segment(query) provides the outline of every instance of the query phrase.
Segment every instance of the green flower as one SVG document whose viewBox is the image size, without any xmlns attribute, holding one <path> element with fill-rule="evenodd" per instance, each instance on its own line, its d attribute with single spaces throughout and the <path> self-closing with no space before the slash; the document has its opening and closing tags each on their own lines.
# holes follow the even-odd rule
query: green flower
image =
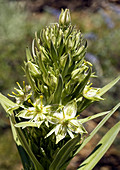
<svg viewBox="0 0 120 170">
<path fill-rule="evenodd" d="M 69 9 L 66 9 L 65 11 L 62 9 L 59 19 L 59 24 L 62 26 L 67 26 L 71 23 L 71 19 Z"/>
<path fill-rule="evenodd" d="M 89 84 L 87 87 L 86 85 L 83 91 L 83 96 L 88 99 L 91 100 L 96 101 L 103 100 L 105 99 L 101 98 L 99 94 L 100 88 L 89 87 L 91 86 Z"/>
<path fill-rule="evenodd" d="M 78 120 L 76 116 L 77 110 L 77 105 L 75 100 L 69 103 L 65 106 L 62 108 L 60 112 L 55 112 L 52 116 L 51 115 L 48 119 L 49 122 L 55 125 L 55 127 L 48 133 L 46 137 L 50 136 L 53 133 L 55 133 L 56 139 L 56 144 L 61 140 L 67 135 L 67 133 L 69 134 L 71 138 L 74 138 L 74 134 L 77 133 L 84 134 L 82 133 L 87 133 L 80 121 L 81 120 Z"/>
<path fill-rule="evenodd" d="M 38 99 L 34 102 L 36 103 L 32 103 L 30 99 L 27 101 L 33 106 L 31 107 L 25 108 L 16 115 L 16 117 L 25 118 L 23 119 L 28 119 L 28 121 L 21 122 L 16 124 L 15 126 L 18 127 L 22 127 L 24 128 L 28 126 L 32 126 L 37 127 L 39 128 L 42 123 L 45 122 L 46 126 L 48 126 L 48 124 L 46 120 L 47 120 L 46 117 L 49 112 L 50 114 L 51 108 L 51 106 L 50 105 L 44 106 L 42 101 L 43 97 L 44 96 L 40 96 L 40 99 Z"/>
<path fill-rule="evenodd" d="M 30 85 L 25 85 L 25 83 L 23 80 L 23 89 L 17 81 L 17 84 L 19 88 L 20 89 L 14 88 L 16 90 L 17 94 L 14 92 L 12 92 L 13 95 L 8 94 L 8 96 L 13 97 L 16 99 L 16 103 L 19 104 L 23 104 L 24 101 L 26 101 L 32 96 L 31 87 Z"/>
</svg>

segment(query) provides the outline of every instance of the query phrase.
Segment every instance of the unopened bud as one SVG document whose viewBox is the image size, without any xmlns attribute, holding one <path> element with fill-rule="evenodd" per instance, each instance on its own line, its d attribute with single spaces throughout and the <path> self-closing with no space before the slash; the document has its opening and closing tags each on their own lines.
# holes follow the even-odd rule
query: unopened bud
<svg viewBox="0 0 120 170">
<path fill-rule="evenodd" d="M 65 11 L 62 9 L 59 19 L 59 24 L 63 26 L 68 26 L 71 22 L 70 14 L 69 9 L 66 9 Z"/>
</svg>

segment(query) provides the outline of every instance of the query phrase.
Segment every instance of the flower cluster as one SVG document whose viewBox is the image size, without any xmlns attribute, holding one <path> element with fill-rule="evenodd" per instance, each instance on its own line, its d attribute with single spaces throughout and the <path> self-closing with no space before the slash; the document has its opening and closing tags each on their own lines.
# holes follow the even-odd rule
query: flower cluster
<svg viewBox="0 0 120 170">
<path fill-rule="evenodd" d="M 32 95 L 31 86 L 29 85 L 25 85 L 25 83 L 23 80 L 23 89 L 17 81 L 17 84 L 19 88 L 20 89 L 14 88 L 16 90 L 17 94 L 14 92 L 12 92 L 13 95 L 8 94 L 8 96 L 13 97 L 15 97 L 17 105 L 18 104 L 23 104 L 23 102 L 27 101 Z"/>
<path fill-rule="evenodd" d="M 87 47 L 86 41 L 82 38 L 82 34 L 75 27 L 71 25 L 71 21 L 70 14 L 68 9 L 64 10 L 63 9 L 59 18 L 59 23 L 52 24 L 52 25 L 42 30 L 39 37 L 35 33 L 35 38 L 32 44 L 32 55 L 28 47 L 26 50 L 27 60 L 25 63 L 25 71 L 28 81 L 30 85 L 26 87 L 23 81 L 23 90 L 19 83 L 17 83 L 20 89 L 15 89 L 18 94 L 13 93 L 15 96 L 17 102 L 20 106 L 20 111 L 16 113 L 15 117 L 19 118 L 19 122 L 16 125 L 16 127 L 34 127 L 41 128 L 45 125 L 49 129 L 44 137 L 45 139 L 50 136 L 54 134 L 56 140 L 56 144 L 67 136 L 74 138 L 76 134 L 82 134 L 86 132 L 79 118 L 77 118 L 79 113 L 87 107 L 91 102 L 95 101 L 102 100 L 99 94 L 99 89 L 91 86 L 89 78 L 93 76 L 91 66 L 92 68 L 92 64 L 88 62 L 84 59 Z"/>
<path fill-rule="evenodd" d="M 11 101 L 1 94 L 0 95 L 0 102 L 9 115 L 11 123 L 13 135 L 22 159 L 24 169 L 39 170 L 52 170 L 65 169 L 71 159 L 84 145 L 80 144 L 83 135 L 87 133 L 83 125 L 85 122 L 104 115 L 109 114 L 98 126 L 92 134 L 88 137 L 86 141 L 89 141 L 91 138 L 109 117 L 120 105 L 119 103 L 113 110 L 97 114 L 84 118 L 80 118 L 80 113 L 95 101 L 104 100 L 101 96 L 109 90 L 120 78 L 120 76 L 102 88 L 93 88 L 89 78 L 96 76 L 92 72 L 92 64 L 85 60 L 85 55 L 87 47 L 87 43 L 83 38 L 81 32 L 71 25 L 71 20 L 69 10 L 67 9 L 62 11 L 59 19 L 59 23 L 52 24 L 44 29 L 42 29 L 39 37 L 36 32 L 32 45 L 32 55 L 28 47 L 26 50 L 27 61 L 25 63 L 25 74 L 28 81 L 29 85 L 25 85 L 23 80 L 23 89 L 19 83 L 17 83 L 19 89 L 15 88 L 16 93 L 12 91 L 12 95 L 8 95 L 11 97 L 15 97 L 16 103 Z M 85 166 L 89 167 L 89 162 L 85 162 L 81 167 Z M 105 144 L 105 139 L 109 140 L 109 134 L 107 138 L 103 138 Z M 100 147 L 98 152 L 93 152 L 94 159 L 95 157 L 94 153 L 98 154 Z"/>
</svg>

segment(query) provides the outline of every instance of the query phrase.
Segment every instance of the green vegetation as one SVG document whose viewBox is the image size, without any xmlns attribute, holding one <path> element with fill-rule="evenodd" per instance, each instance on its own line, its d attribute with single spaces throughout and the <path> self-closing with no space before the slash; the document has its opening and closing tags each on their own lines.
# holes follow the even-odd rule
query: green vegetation
<svg viewBox="0 0 120 170">
<path fill-rule="evenodd" d="M 16 99 L 15 103 L 0 93 L 0 100 L 1 104 L 7 113 L 10 119 L 13 136 L 15 141 L 25 170 L 42 170 L 46 169 L 51 170 L 66 169 L 66 168 L 70 161 L 94 136 L 104 124 L 120 106 L 119 102 L 113 109 L 106 111 L 84 118 L 80 117 L 80 113 L 86 109 L 90 105 L 96 101 L 104 100 L 102 96 L 120 80 L 120 75 L 102 88 L 94 87 L 91 82 L 95 76 L 92 70 L 92 64 L 85 60 L 85 56 L 87 48 L 87 43 L 80 32 L 71 24 L 69 9 L 64 10 L 63 9 L 59 18 L 59 23 L 52 24 L 44 29 L 41 30 L 39 35 L 36 33 L 32 43 L 32 50 L 26 49 L 26 53 L 27 61 L 24 62 L 24 69 L 29 85 L 25 85 L 25 80 L 22 87 L 17 81 L 18 88 L 14 88 L 15 91 L 8 95 Z M 112 144 L 120 130 L 120 120 L 108 131 L 96 146 L 92 153 L 88 157 L 79 167 L 79 170 L 86 169 L 93 169 Z M 88 133 L 84 127 L 84 123 L 101 116 L 105 116 L 91 133 L 86 138 L 85 134 Z"/>
</svg>

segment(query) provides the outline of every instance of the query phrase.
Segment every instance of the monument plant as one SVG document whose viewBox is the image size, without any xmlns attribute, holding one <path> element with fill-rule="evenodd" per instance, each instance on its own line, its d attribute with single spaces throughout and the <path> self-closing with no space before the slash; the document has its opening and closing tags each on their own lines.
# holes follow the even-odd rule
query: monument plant
<svg viewBox="0 0 120 170">
<path fill-rule="evenodd" d="M 72 158 L 83 148 L 98 131 L 113 113 L 117 110 L 120 105 L 120 103 L 115 106 L 112 110 L 100 113 L 84 118 L 81 117 L 80 113 L 86 109 L 91 104 L 96 101 L 104 100 L 102 96 L 114 85 L 120 80 L 120 76 L 102 88 L 93 87 L 91 81 L 91 77 L 96 77 L 92 70 L 92 64 L 85 60 L 85 56 L 87 48 L 87 43 L 82 36 L 81 32 L 71 25 L 70 11 L 67 9 L 61 12 L 59 19 L 59 23 L 52 24 L 48 27 L 41 30 L 40 35 L 35 32 L 35 38 L 32 43 L 32 50 L 26 49 L 27 62 L 26 60 L 24 69 L 29 85 L 25 85 L 25 81 L 21 86 L 17 81 L 18 88 L 14 88 L 16 92 L 11 92 L 13 93 L 8 95 L 16 99 L 15 103 L 10 100 L 6 97 L 0 94 L 0 100 L 1 104 L 6 111 L 10 119 L 13 136 L 15 141 L 25 170 L 64 170 L 67 166 Z M 113 142 L 120 129 L 120 121 L 114 127 L 110 129 L 97 145 L 94 151 L 88 157 L 78 168 L 80 170 L 84 169 L 89 170 L 93 168 L 101 158 Z M 85 122 L 101 116 L 105 116 L 102 120 L 92 132 L 86 136 L 87 132 L 84 126 Z"/>
</svg>

